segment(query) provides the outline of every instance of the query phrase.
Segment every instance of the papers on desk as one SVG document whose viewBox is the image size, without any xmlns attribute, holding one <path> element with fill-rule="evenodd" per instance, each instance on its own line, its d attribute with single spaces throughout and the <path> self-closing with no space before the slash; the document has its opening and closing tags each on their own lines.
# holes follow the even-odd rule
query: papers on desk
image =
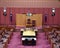
<svg viewBox="0 0 60 48">
<path fill-rule="evenodd" d="M 60 48 L 60 44 L 54 44 L 54 48 Z"/>
<path fill-rule="evenodd" d="M 8 39 L 5 39 L 3 42 L 5 42 L 3 43 L 7 42 Z"/>
<path fill-rule="evenodd" d="M 38 31 L 38 29 L 34 29 L 34 31 Z"/>
<path fill-rule="evenodd" d="M 0 48 L 3 48 L 4 46 L 4 44 L 0 43 Z"/>
<path fill-rule="evenodd" d="M 8 39 L 7 38 L 2 38 L 4 44 L 5 41 L 6 43 Z"/>
<path fill-rule="evenodd" d="M 24 29 L 22 29 L 19 31 L 24 31 Z"/>
<path fill-rule="evenodd" d="M 55 35 L 49 35 L 49 38 L 51 38 Z"/>
<path fill-rule="evenodd" d="M 52 38 L 51 41 L 52 43 L 56 43 L 57 39 L 55 38 L 56 39 Z"/>
<path fill-rule="evenodd" d="M 3 36 L 10 37 L 10 35 L 9 35 L 5 35 Z"/>
</svg>

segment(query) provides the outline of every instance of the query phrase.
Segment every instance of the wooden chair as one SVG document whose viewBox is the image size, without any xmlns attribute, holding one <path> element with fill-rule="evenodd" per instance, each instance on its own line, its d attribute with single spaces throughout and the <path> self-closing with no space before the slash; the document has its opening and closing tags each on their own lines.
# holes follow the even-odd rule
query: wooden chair
<svg viewBox="0 0 60 48">
<path fill-rule="evenodd" d="M 31 26 L 31 21 L 32 20 L 28 19 L 27 18 L 26 27 L 31 27 L 32 25 Z"/>
<path fill-rule="evenodd" d="M 35 27 L 36 25 L 36 20 L 32 20 L 32 27 Z"/>
</svg>

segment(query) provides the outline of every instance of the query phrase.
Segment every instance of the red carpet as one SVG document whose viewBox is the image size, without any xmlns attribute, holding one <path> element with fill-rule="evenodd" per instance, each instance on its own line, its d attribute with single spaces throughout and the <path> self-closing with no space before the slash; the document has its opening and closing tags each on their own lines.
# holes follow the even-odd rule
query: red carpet
<svg viewBox="0 0 60 48">
<path fill-rule="evenodd" d="M 8 43 L 8 48 L 51 48 L 49 42 L 48 44 L 48 40 L 47 40 L 44 32 L 40 33 L 39 32 L 37 38 L 37 42 L 36 46 L 26 46 L 22 45 L 21 39 L 20 32 L 14 32 L 11 40 L 9 44 Z"/>
</svg>

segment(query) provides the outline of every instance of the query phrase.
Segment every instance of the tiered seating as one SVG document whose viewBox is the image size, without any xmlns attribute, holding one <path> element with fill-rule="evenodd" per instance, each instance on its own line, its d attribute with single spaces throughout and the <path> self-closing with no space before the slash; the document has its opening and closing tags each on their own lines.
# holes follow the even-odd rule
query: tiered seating
<svg viewBox="0 0 60 48">
<path fill-rule="evenodd" d="M 0 26 L 0 48 L 7 48 L 7 45 L 9 42 L 13 33 L 11 32 L 14 31 L 14 28 L 10 27 L 2 26 Z"/>
<path fill-rule="evenodd" d="M 53 29 L 53 31 L 49 32 L 47 32 L 47 37 L 49 41 L 50 45 L 51 43 L 52 48 L 58 48 L 56 47 L 60 48 L 60 34 L 58 33 L 59 32 Z"/>
<path fill-rule="evenodd" d="M 56 25 L 44 25 L 43 27 L 43 31 L 44 30 L 48 40 L 49 40 L 49 44 L 50 43 L 52 48 L 60 48 L 60 26 Z M 58 44 L 58 42 L 59 42 L 59 43 Z"/>
</svg>

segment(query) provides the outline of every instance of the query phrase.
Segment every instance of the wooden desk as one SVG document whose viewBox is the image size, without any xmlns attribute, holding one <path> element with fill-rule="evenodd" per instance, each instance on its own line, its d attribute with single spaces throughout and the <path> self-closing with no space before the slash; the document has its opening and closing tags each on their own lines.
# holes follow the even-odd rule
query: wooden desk
<svg viewBox="0 0 60 48">
<path fill-rule="evenodd" d="M 22 44 L 25 45 L 36 45 L 36 32 L 33 30 L 25 30 L 24 32 L 23 30 L 22 37 Z"/>
<path fill-rule="evenodd" d="M 60 43 L 55 43 L 57 44 L 53 44 L 53 48 L 60 48 Z"/>
<path fill-rule="evenodd" d="M 56 31 L 56 33 L 60 34 L 60 31 Z"/>
<path fill-rule="evenodd" d="M 5 45 L 5 44 L 0 43 L 0 48 L 6 48 Z"/>
</svg>

